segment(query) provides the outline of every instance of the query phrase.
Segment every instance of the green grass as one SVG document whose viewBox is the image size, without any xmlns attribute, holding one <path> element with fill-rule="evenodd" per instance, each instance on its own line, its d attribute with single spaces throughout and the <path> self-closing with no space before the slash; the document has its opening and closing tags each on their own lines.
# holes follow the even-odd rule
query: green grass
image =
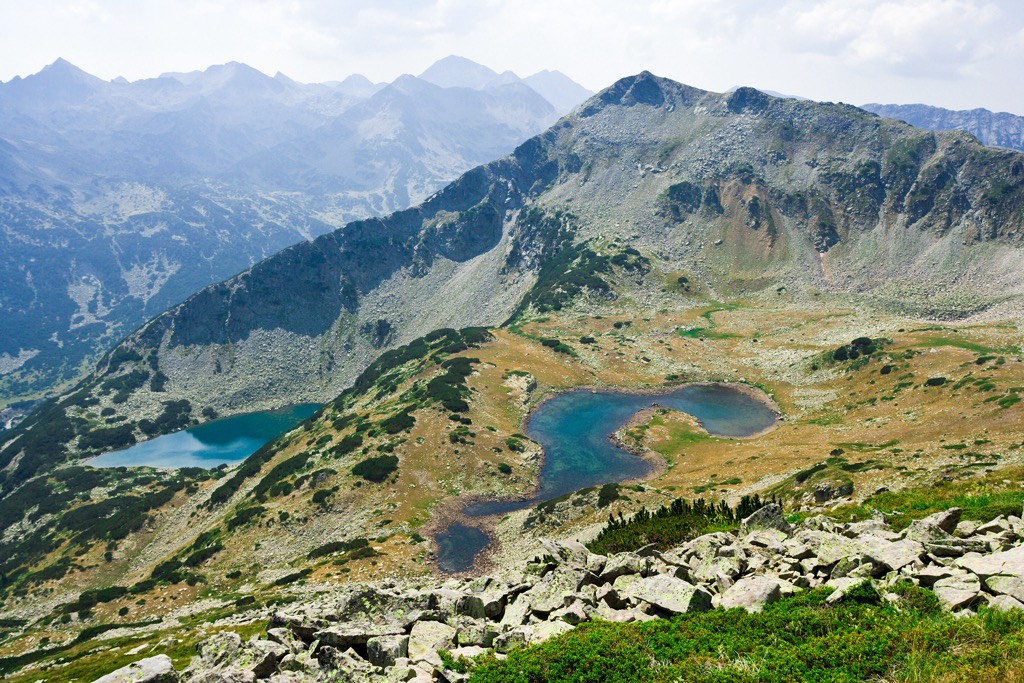
<svg viewBox="0 0 1024 683">
<path fill-rule="evenodd" d="M 902 610 L 877 601 L 877 594 L 864 590 L 861 598 L 830 607 L 824 602 L 831 590 L 810 591 L 768 606 L 761 614 L 748 614 L 740 609 L 720 610 L 634 624 L 588 623 L 542 644 L 513 652 L 503 662 L 489 656 L 478 661 L 470 677 L 472 683 L 639 683 L 670 681 L 744 682 L 811 681 L 818 683 L 868 681 L 967 680 L 978 683 L 1018 679 L 1024 672 L 1024 613 L 1003 614 L 983 611 L 980 615 L 960 620 L 940 613 L 931 592 L 904 584 Z"/>
<path fill-rule="evenodd" d="M 914 347 L 921 348 L 956 347 L 971 351 L 980 354 L 993 354 L 999 352 L 999 350 L 966 340 L 949 337 L 939 336 L 920 340 L 914 343 Z"/>
<path fill-rule="evenodd" d="M 829 513 L 838 519 L 849 520 L 852 516 L 858 519 L 869 519 L 872 507 L 886 513 L 889 524 L 898 530 L 906 527 L 912 521 L 952 507 L 963 508 L 962 519 L 983 522 L 988 521 L 999 515 L 1021 515 L 1022 493 L 1019 482 L 1024 478 L 1024 467 L 1002 469 L 981 478 L 950 482 L 940 481 L 929 487 L 915 487 L 896 492 L 887 492 L 866 499 L 862 504 L 842 506 Z"/>
</svg>

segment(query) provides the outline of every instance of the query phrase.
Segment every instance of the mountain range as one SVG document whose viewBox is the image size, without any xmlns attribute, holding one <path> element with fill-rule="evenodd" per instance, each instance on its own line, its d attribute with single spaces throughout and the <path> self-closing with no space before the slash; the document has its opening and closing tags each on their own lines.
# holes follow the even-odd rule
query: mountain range
<svg viewBox="0 0 1024 683">
<path fill-rule="evenodd" d="M 249 638 L 273 618 L 271 638 L 295 602 L 292 627 L 348 647 L 350 634 L 302 599 L 371 578 L 392 581 L 435 573 L 442 534 L 458 520 L 490 532 L 491 552 L 477 563 L 501 565 L 540 552 L 534 581 L 551 573 L 540 538 L 568 538 L 666 517 L 682 495 L 708 495 L 712 512 L 758 492 L 793 509 L 867 515 L 864 500 L 900 519 L 927 495 L 967 501 L 959 480 L 991 474 L 980 497 L 991 533 L 1010 538 L 991 518 L 1018 514 L 1024 377 L 1018 323 L 1024 301 L 1024 153 L 983 146 L 968 132 L 924 130 L 847 105 L 777 98 L 750 88 L 714 94 L 645 72 L 619 80 L 504 156 L 475 167 L 412 207 L 355 221 L 284 249 L 226 280 L 205 287 L 152 318 L 103 355 L 94 372 L 0 436 L 0 647 L 0 673 L 87 678 L 138 657 L 143 648 L 171 649 L 182 668 L 202 633 L 231 629 Z M 653 404 L 609 435 L 652 465 L 643 482 L 605 484 L 544 501 L 531 500 L 545 460 L 528 421 L 547 396 L 582 388 L 662 392 L 697 382 L 729 384 L 781 413 L 772 430 L 742 440 L 716 436 L 687 414 Z M 89 468 L 88 457 L 214 418 L 297 402 L 323 403 L 315 415 L 230 468 Z M 810 575 L 816 583 L 883 574 L 889 566 L 835 556 Z M 310 681 L 331 668 L 335 648 L 324 639 L 280 666 Z M 732 584 L 715 573 L 736 556 L 709 556 L 687 566 L 720 593 Z M 483 519 L 466 512 L 466 502 L 510 495 L 523 503 Z M 615 555 L 611 567 L 657 560 L 646 532 L 631 537 L 645 555 Z M 446 600 L 483 615 L 486 607 L 448 592 Z M 504 631 L 524 625 L 528 613 L 512 610 Z M 940 538 L 942 553 L 973 547 Z M 560 587 L 544 613 L 554 613 L 566 593 Z M 834 530 L 833 521 L 815 516 L 807 524 Z M 913 485 L 916 498 L 884 498 Z M 416 609 L 416 619 L 448 618 Z M 858 529 L 879 532 L 873 516 Z M 117 628 L 101 649 L 94 639 Z M 472 581 L 485 592 L 493 578 Z"/>
<path fill-rule="evenodd" d="M 969 110 L 950 110 L 923 104 L 912 104 L 900 105 L 869 103 L 861 107 L 885 117 L 902 120 L 914 126 L 932 130 L 962 130 L 970 133 L 987 145 L 1024 151 L 1024 117 L 1006 112 L 994 112 L 981 108 Z"/>
<path fill-rule="evenodd" d="M 87 418 L 101 407 L 125 439 L 136 439 L 124 425 L 158 419 L 168 402 L 187 401 L 194 417 L 207 408 L 223 415 L 304 402 L 324 402 L 342 391 L 382 352 L 440 328 L 500 325 L 525 303 L 546 261 L 578 244 L 628 244 L 656 258 L 662 271 L 684 271 L 695 284 L 720 296 L 761 295 L 783 289 L 803 299 L 824 292 L 846 292 L 888 308 L 922 316 L 959 319 L 1024 295 L 1024 277 L 1018 267 L 1023 229 L 1024 161 L 1019 153 L 987 148 L 961 132 L 928 132 L 848 106 L 775 98 L 746 87 L 721 96 L 645 74 L 617 82 L 553 128 L 517 147 L 510 156 L 472 170 L 418 206 L 380 218 L 362 220 L 288 248 L 227 281 L 207 287 L 148 322 L 106 355 L 96 371 L 72 395 L 26 423 L 49 422 L 54 410 L 88 430 L 104 427 Z M 21 457 L 15 440 L 0 465 L 19 462 L 18 482 L 35 472 L 34 459 Z M 42 460 L 63 460 L 77 452 L 73 436 Z"/>
<path fill-rule="evenodd" d="M 106 348 L 137 325 L 204 286 L 238 272 L 290 244 L 326 233 L 355 218 L 385 214 L 418 202 L 466 170 L 505 153 L 548 126 L 590 94 L 559 73 L 543 72 L 523 80 L 508 72 L 501 75 L 462 58 L 450 57 L 432 66 L 421 77 L 403 76 L 390 83 L 373 84 L 359 74 L 331 84 L 300 84 L 280 74 L 271 78 L 239 62 L 137 81 L 103 81 L 60 59 L 34 75 L 0 84 L 0 218 L 4 227 L 0 260 L 0 309 L 7 323 L 0 339 L 0 394 L 6 403 L 33 399 L 78 378 Z"/>
</svg>

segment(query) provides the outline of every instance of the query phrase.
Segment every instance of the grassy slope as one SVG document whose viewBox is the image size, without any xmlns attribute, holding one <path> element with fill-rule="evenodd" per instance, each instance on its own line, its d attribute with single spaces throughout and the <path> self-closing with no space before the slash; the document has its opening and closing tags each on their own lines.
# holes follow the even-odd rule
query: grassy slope
<svg viewBox="0 0 1024 683">
<path fill-rule="evenodd" d="M 883 509 L 919 516 L 937 505 L 961 504 L 966 493 L 999 494 L 986 515 L 1020 491 L 1021 405 L 1011 401 L 1024 384 L 1024 366 L 1016 360 L 1017 328 L 999 324 L 936 327 L 823 298 L 795 301 L 782 294 L 721 302 L 679 286 L 677 272 L 648 272 L 614 268 L 606 275 L 619 298 L 583 294 L 563 310 L 527 315 L 477 348 L 408 361 L 282 440 L 270 458 L 228 503 L 208 509 L 198 505 L 231 476 L 193 483 L 198 492 L 153 512 L 150 529 L 129 536 L 115 551 L 113 562 L 103 562 L 104 543 L 92 546 L 73 587 L 54 582 L 28 587 L 21 598 L 8 596 L 4 616 L 45 598 L 53 604 L 70 601 L 83 586 L 129 585 L 147 577 L 156 562 L 171 556 L 183 558 L 200 532 L 219 529 L 221 548 L 190 570 L 208 583 L 166 585 L 97 606 L 88 620 L 63 623 L 53 617 L 12 629 L 0 643 L 0 657 L 22 654 L 49 637 L 52 644 L 71 642 L 85 626 L 106 623 L 133 623 L 169 614 L 196 624 L 181 608 L 207 598 L 206 619 L 247 609 L 231 606 L 247 583 L 259 605 L 288 594 L 288 585 L 274 585 L 280 579 L 315 586 L 398 573 L 428 573 L 431 544 L 422 541 L 460 493 L 506 494 L 527 491 L 536 474 L 537 458 L 507 447 L 531 406 L 552 392 L 575 386 L 667 386 L 690 379 L 744 381 L 768 388 L 787 418 L 778 430 L 754 440 L 711 439 L 683 415 L 661 412 L 624 436 L 662 455 L 669 465 L 663 473 L 604 508 L 570 506 L 574 515 L 517 513 L 497 525 L 501 537 L 568 534 L 604 521 L 608 514 L 661 505 L 677 496 L 737 499 L 741 494 L 772 489 L 799 504 L 822 476 L 842 475 L 852 481 L 858 501 L 882 485 L 894 490 L 917 486 L 920 494 L 876 501 Z M 450 410 L 422 398 L 412 407 L 407 392 L 443 374 L 446 357 L 478 358 L 465 382 L 468 410 L 453 422 Z M 830 351 L 859 335 L 893 340 L 868 361 L 829 363 Z M 368 482 L 350 471 L 360 461 L 385 454 L 398 456 L 398 470 L 382 483 Z M 283 462 L 308 454 L 303 465 L 270 483 L 285 485 L 258 498 L 252 490 Z M 364 538 L 372 551 L 343 550 L 310 559 L 307 554 L 330 541 L 349 542 Z M 410 429 L 389 435 L 381 423 L 406 410 L 416 419 Z M 363 422 L 362 444 L 342 454 L 337 449 Z M 262 507 L 250 520 L 227 530 L 240 511 Z M 794 476 L 822 463 L 829 466 L 799 484 Z M 572 353 L 561 353 L 541 340 L 560 340 Z M 926 378 L 948 377 L 944 387 L 928 387 Z M 954 495 L 961 481 L 986 481 Z M 146 549 L 149 539 L 161 539 L 160 553 Z M 537 384 L 525 392 L 522 372 Z M 865 513 L 861 508 L 842 508 L 842 515 Z M 945 489 L 930 486 L 948 477 Z M 521 526 L 533 514 L 530 531 Z"/>
</svg>

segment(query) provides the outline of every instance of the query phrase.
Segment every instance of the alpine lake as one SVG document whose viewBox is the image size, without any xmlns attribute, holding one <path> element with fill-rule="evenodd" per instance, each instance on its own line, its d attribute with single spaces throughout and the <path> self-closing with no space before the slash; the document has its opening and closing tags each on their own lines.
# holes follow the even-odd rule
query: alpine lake
<svg viewBox="0 0 1024 683">
<path fill-rule="evenodd" d="M 749 438 L 772 428 L 779 419 L 767 400 L 746 386 L 714 383 L 688 385 L 663 393 L 633 393 L 621 391 L 577 390 L 557 395 L 540 404 L 527 421 L 524 433 L 543 447 L 544 459 L 535 493 L 527 499 L 479 501 L 468 504 L 461 510 L 464 518 L 493 517 L 539 504 L 578 490 L 609 483 L 642 478 L 651 471 L 651 464 L 616 445 L 609 437 L 641 410 L 659 406 L 686 413 L 694 417 L 709 434 L 720 437 Z M 435 536 L 438 548 L 437 564 L 445 572 L 463 572 L 471 569 L 478 556 L 489 544 L 490 538 L 483 530 L 471 524 L 456 521 Z"/>
</svg>

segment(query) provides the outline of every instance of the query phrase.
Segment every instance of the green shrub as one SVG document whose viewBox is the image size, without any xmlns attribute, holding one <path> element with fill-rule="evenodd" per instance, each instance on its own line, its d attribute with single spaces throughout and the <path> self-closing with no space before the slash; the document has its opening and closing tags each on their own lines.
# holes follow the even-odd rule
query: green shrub
<svg viewBox="0 0 1024 683">
<path fill-rule="evenodd" d="M 397 470 L 399 461 L 397 456 L 391 455 L 383 455 L 370 458 L 359 463 L 352 468 L 352 473 L 365 479 L 372 482 L 379 483 L 387 479 L 391 474 Z"/>
</svg>

